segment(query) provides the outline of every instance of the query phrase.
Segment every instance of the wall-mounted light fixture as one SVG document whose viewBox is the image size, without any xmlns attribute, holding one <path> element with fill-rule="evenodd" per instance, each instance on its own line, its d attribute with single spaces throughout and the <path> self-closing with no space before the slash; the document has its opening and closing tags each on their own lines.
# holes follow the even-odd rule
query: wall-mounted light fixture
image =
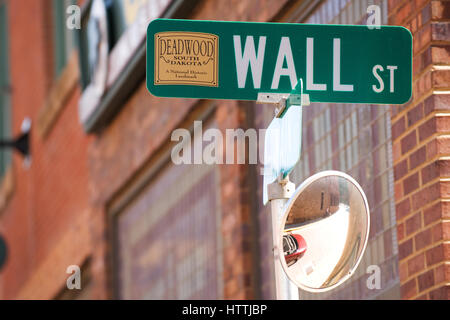
<svg viewBox="0 0 450 320">
<path fill-rule="evenodd" d="M 0 148 L 13 148 L 21 154 L 24 158 L 25 167 L 29 167 L 31 163 L 31 153 L 29 139 L 31 127 L 31 119 L 27 117 L 23 121 L 21 127 L 21 134 L 17 138 L 10 140 L 0 140 Z"/>
</svg>

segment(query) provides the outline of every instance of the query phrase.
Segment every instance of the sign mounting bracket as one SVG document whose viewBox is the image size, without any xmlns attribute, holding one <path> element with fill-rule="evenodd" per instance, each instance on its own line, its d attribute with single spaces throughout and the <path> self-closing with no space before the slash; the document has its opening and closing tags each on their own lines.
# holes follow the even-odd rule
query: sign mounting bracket
<svg viewBox="0 0 450 320">
<path fill-rule="evenodd" d="M 273 104 L 277 105 L 275 109 L 275 118 L 281 118 L 289 106 L 294 105 L 306 106 L 310 105 L 309 94 L 303 94 L 303 82 L 300 78 L 295 89 L 290 93 L 282 93 L 262 92 L 258 93 L 257 99 L 256 103 L 261 104 Z"/>
</svg>

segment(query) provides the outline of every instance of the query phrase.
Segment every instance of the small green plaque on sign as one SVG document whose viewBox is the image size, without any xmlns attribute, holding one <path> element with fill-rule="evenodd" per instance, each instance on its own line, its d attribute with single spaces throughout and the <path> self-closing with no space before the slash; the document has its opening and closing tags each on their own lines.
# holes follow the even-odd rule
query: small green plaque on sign
<svg viewBox="0 0 450 320">
<path fill-rule="evenodd" d="M 293 24 L 157 19 L 149 24 L 147 32 L 147 88 L 154 95 L 162 97 L 249 100 L 257 100 L 258 93 L 290 93 L 299 79 L 303 79 L 304 93 L 308 94 L 311 102 L 389 104 L 404 104 L 410 99 L 412 91 L 412 35 L 406 28 L 395 26 L 382 26 L 378 29 L 370 29 L 366 26 Z"/>
</svg>

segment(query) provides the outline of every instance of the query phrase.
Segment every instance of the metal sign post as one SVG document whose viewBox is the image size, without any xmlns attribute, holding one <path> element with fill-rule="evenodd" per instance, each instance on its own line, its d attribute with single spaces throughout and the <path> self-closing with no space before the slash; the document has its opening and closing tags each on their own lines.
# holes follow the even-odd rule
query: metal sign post
<svg viewBox="0 0 450 320">
<path fill-rule="evenodd" d="M 280 228 L 280 224 L 284 213 L 283 209 L 287 201 L 293 194 L 295 190 L 295 184 L 289 181 L 289 177 L 282 179 L 280 174 L 280 179 L 268 185 L 268 195 L 271 207 L 272 228 L 273 240 L 274 273 L 275 277 L 276 297 L 277 300 L 299 300 L 298 288 L 287 277 L 287 276 L 283 270 L 280 260 L 280 254 L 283 255 L 283 248 L 279 248 L 279 236 L 278 231 Z"/>
<path fill-rule="evenodd" d="M 300 158 L 302 129 L 302 105 L 309 105 L 309 96 L 303 93 L 303 83 L 301 78 L 292 94 L 282 94 L 258 93 L 258 103 L 269 103 L 276 104 L 275 116 L 268 128 L 265 138 L 263 203 L 267 204 L 270 200 L 272 225 L 274 270 L 276 291 L 276 298 L 279 300 L 299 300 L 298 289 L 287 277 L 282 268 L 280 260 L 280 255 L 284 255 L 283 248 L 279 248 L 279 236 L 278 232 L 284 212 L 284 207 L 288 200 L 293 194 L 295 190 L 295 184 L 289 181 L 288 175 Z"/>
</svg>

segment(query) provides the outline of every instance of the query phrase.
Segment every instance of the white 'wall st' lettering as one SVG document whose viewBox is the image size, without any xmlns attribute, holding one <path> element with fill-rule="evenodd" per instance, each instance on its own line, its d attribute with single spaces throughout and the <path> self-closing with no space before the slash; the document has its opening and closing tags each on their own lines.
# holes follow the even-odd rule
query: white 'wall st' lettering
<svg viewBox="0 0 450 320">
<path fill-rule="evenodd" d="M 264 60 L 267 37 L 263 36 L 259 37 L 258 49 L 256 53 L 254 40 L 254 36 L 247 36 L 245 41 L 244 50 L 242 53 L 241 35 L 234 35 L 233 39 L 236 65 L 237 81 L 238 88 L 245 88 L 248 69 L 250 67 L 253 80 L 253 89 L 260 89 L 264 65 Z M 296 87 L 298 79 L 293 56 L 289 37 L 281 37 L 276 62 L 274 68 L 271 89 L 276 90 L 278 89 L 281 76 L 288 76 L 291 84 L 292 89 Z M 314 38 L 308 37 L 306 40 L 306 89 L 310 91 L 327 91 L 327 84 L 323 83 L 314 83 Z M 341 39 L 333 38 L 333 91 L 339 91 L 354 92 L 354 84 L 341 84 Z M 286 67 L 283 66 L 286 60 Z"/>
</svg>

